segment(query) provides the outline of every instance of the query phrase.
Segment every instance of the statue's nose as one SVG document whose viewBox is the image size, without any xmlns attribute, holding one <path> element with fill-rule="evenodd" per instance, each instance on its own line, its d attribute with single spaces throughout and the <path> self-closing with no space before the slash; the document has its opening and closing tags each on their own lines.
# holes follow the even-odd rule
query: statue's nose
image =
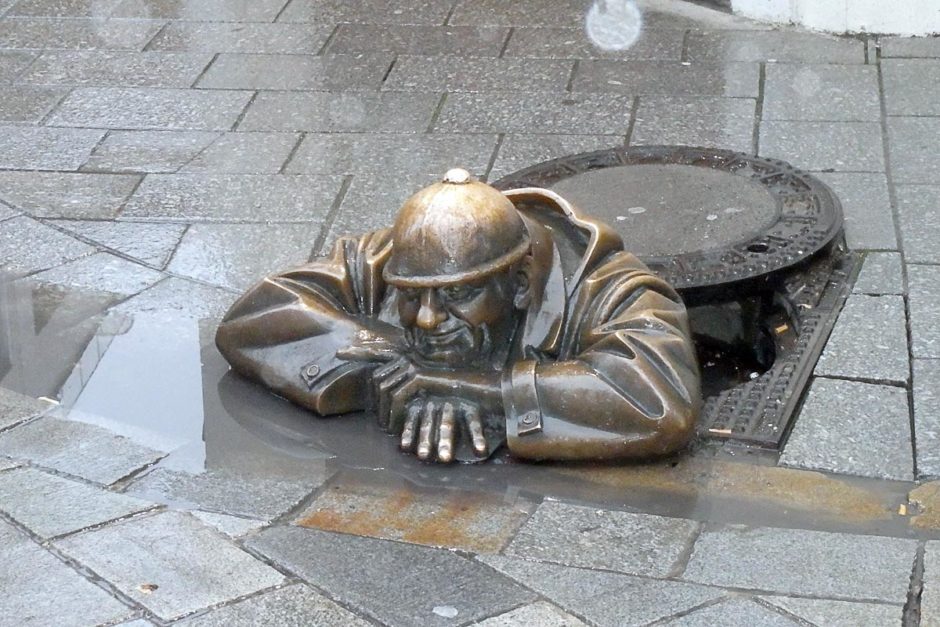
<svg viewBox="0 0 940 627">
<path fill-rule="evenodd" d="M 422 294 L 420 308 L 417 316 L 416 323 L 419 328 L 429 331 L 433 330 L 447 318 L 447 314 L 442 307 L 436 294 L 434 288 L 427 288 Z"/>
</svg>

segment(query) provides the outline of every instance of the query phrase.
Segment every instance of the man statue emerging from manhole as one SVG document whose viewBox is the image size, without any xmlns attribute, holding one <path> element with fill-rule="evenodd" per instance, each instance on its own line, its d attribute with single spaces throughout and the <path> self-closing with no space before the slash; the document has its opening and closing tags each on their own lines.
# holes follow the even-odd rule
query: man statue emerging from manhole
<svg viewBox="0 0 940 627">
<path fill-rule="evenodd" d="M 427 461 L 482 460 L 505 442 L 514 457 L 539 460 L 643 459 L 677 451 L 689 441 L 701 405 L 699 374 L 684 305 L 675 290 L 626 251 L 613 228 L 588 217 L 550 190 L 531 188 L 501 192 L 458 169 L 407 199 L 392 228 L 338 240 L 329 256 L 263 280 L 233 305 L 218 329 L 216 344 L 235 370 L 288 399 L 323 416 L 365 410 L 376 412 L 380 426 L 398 437 L 401 448 Z"/>
</svg>

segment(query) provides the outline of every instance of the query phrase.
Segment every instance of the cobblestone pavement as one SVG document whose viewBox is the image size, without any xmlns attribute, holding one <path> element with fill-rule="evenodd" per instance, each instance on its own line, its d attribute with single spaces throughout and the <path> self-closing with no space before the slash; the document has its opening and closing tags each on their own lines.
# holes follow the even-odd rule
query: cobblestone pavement
<svg viewBox="0 0 940 627">
<path fill-rule="evenodd" d="M 643 35 L 628 51 L 606 52 L 589 44 L 582 27 L 588 1 L 560 0 L 0 0 L 0 264 L 19 279 L 0 283 L 0 625 L 709 625 L 940 625 L 940 359 L 940 39 L 842 38 L 765 27 L 681 2 L 646 2 Z M 210 343 L 215 318 L 253 280 L 319 253 L 339 234 L 388 224 L 404 197 L 458 163 L 490 181 L 535 161 L 596 148 L 659 143 L 717 146 L 782 158 L 821 177 L 843 199 L 848 245 L 867 254 L 859 278 L 822 357 L 795 428 L 779 460 L 744 454 L 722 460 L 698 452 L 676 463 L 607 469 L 539 467 L 524 480 L 502 478 L 512 467 L 437 470 L 406 466 L 416 483 L 376 476 L 402 462 L 394 449 L 337 470 L 320 435 L 295 437 L 305 417 L 231 381 Z M 238 416 L 247 406 L 269 408 L 284 419 L 262 428 Z"/>
</svg>

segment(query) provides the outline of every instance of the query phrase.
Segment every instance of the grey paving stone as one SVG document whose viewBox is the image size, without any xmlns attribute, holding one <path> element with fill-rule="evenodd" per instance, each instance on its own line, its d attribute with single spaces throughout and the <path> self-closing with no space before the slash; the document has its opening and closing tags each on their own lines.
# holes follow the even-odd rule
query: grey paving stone
<svg viewBox="0 0 940 627">
<path fill-rule="evenodd" d="M 67 88 L 52 88 L 23 85 L 10 85 L 4 87 L 0 94 L 0 123 L 37 123 L 45 117 L 67 93 Z"/>
<path fill-rule="evenodd" d="M 0 508 L 12 518 L 42 538 L 46 539 L 75 531 L 149 509 L 153 504 L 140 499 L 94 487 L 29 468 L 20 468 L 0 474 L 0 488 L 4 496 Z"/>
<path fill-rule="evenodd" d="M 331 627 L 338 625 L 347 625 L 351 627 L 366 627 L 370 624 L 307 586 L 298 584 L 270 592 L 218 609 L 197 617 L 184 620 L 175 624 L 187 627 Z"/>
<path fill-rule="evenodd" d="M 905 294 L 905 290 L 902 269 L 902 261 L 900 253 L 892 252 L 873 252 L 866 255 L 862 269 L 853 287 L 853 293 L 860 294 L 882 295 L 889 294 Z"/>
<path fill-rule="evenodd" d="M 136 172 L 151 173 L 173 173 L 195 157 L 220 136 L 217 132 L 203 131 L 111 131 L 102 143 L 97 148 L 81 169 L 85 171 Z"/>
<path fill-rule="evenodd" d="M 793 529 L 758 528 L 730 528 L 722 530 L 707 531 L 697 540 L 684 579 L 716 585 L 765 590 L 784 594 L 872 600 L 901 604 L 905 603 L 917 545 L 915 540 L 874 536 L 864 536 Z"/>
<path fill-rule="evenodd" d="M 875 172 L 884 172 L 883 148 L 880 124 L 872 122 L 816 122 L 769 121 L 761 123 L 760 136 L 760 153 L 765 156 L 783 159 L 799 168 L 809 170 L 821 170 Z"/>
<path fill-rule="evenodd" d="M 572 61 L 549 59 L 472 58 L 453 56 L 404 56 L 399 56 L 390 74 L 384 83 L 382 88 L 391 90 L 453 92 L 470 91 L 474 92 L 502 90 L 528 92 L 540 91 L 559 92 L 564 90 L 569 80 L 573 66 Z"/>
<path fill-rule="evenodd" d="M 265 521 L 222 514 L 197 510 L 190 513 L 203 522 L 215 528 L 231 538 L 237 538 L 243 536 L 264 526 Z"/>
<path fill-rule="evenodd" d="M 49 404 L 4 388 L 0 387 L 0 429 L 5 429 L 11 426 L 42 414 L 49 408 Z"/>
<path fill-rule="evenodd" d="M 385 53 L 376 53 L 349 55 L 333 55 L 321 57 L 293 54 L 234 54 L 224 53 L 219 55 L 196 85 L 200 88 L 211 89 L 311 90 L 369 90 L 379 88 L 393 58 Z"/>
<path fill-rule="evenodd" d="M 476 624 L 482 627 L 528 627 L 534 625 L 545 627 L 586 627 L 586 623 L 571 615 L 547 603 L 541 601 L 533 604 L 526 605 L 501 615 L 486 619 Z"/>
<path fill-rule="evenodd" d="M 932 89 L 923 89 L 927 85 L 936 85 L 940 80 L 940 59 L 883 59 L 881 64 L 886 107 L 888 115 L 923 115 L 936 116 L 940 115 L 940 106 Z"/>
<path fill-rule="evenodd" d="M 115 312 L 122 314 L 134 315 L 142 313 L 146 314 L 167 312 L 197 319 L 220 319 L 237 297 L 237 294 L 213 287 L 174 277 L 170 277 L 116 307 Z"/>
<path fill-rule="evenodd" d="M 5 458 L 0 458 L 0 471 L 7 470 L 20 467 L 22 465 L 18 462 L 4 457 Z"/>
<path fill-rule="evenodd" d="M 242 290 L 269 274 L 302 264 L 308 259 L 321 225 L 195 224 L 188 230 L 167 269 L 174 273 L 213 284 Z"/>
<path fill-rule="evenodd" d="M 855 294 L 849 298 L 844 307 L 815 369 L 816 375 L 869 380 L 906 384 L 909 378 L 905 305 L 902 296 L 874 296 Z"/>
<path fill-rule="evenodd" d="M 691 32 L 688 41 L 688 57 L 694 62 L 762 61 L 815 64 L 819 63 L 864 64 L 864 43 L 859 40 L 823 36 L 819 34 L 788 31 L 753 32 L 739 31 L 722 31 L 718 32 Z"/>
<path fill-rule="evenodd" d="M 796 425 L 793 429 L 780 460 L 780 465 L 785 466 L 879 478 L 909 481 L 913 479 L 913 458 L 910 428 L 910 412 L 907 393 L 903 388 L 852 381 L 817 378 L 811 386 Z"/>
<path fill-rule="evenodd" d="M 112 218 L 117 214 L 125 200 L 131 193 L 138 183 L 139 177 L 135 175 L 81 173 L 2 171 L 0 175 L 0 195 L 7 203 L 24 210 L 37 217 L 62 218 Z"/>
<path fill-rule="evenodd" d="M 880 106 L 877 67 L 869 65 L 848 66 L 844 65 L 804 64 L 769 64 L 766 68 L 765 88 L 762 120 L 853 121 L 880 121 Z"/>
<path fill-rule="evenodd" d="M 579 0 L 558 0 L 552 3 L 552 11 L 546 11 L 544 3 L 537 0 L 516 0 L 510 4 L 498 0 L 459 0 L 449 22 L 455 24 L 504 25 L 509 26 L 541 26 L 576 25 L 584 21 L 585 3 Z"/>
<path fill-rule="evenodd" d="M 488 179 L 493 182 L 514 171 L 548 160 L 572 154 L 622 146 L 624 136 L 608 135 L 557 135 L 507 134 L 504 138 Z"/>
<path fill-rule="evenodd" d="M 940 39 L 933 37 L 883 37 L 879 39 L 882 58 L 893 57 L 925 57 L 940 58 Z"/>
<path fill-rule="evenodd" d="M 320 221 L 331 206 L 341 186 L 341 177 L 321 175 L 262 175 L 190 174 L 149 174 L 125 206 L 122 217 L 152 220 L 223 221 L 284 222 Z"/>
<path fill-rule="evenodd" d="M 840 201 L 843 209 L 846 238 L 849 247 L 855 249 L 876 249 L 897 250 L 898 245 L 885 174 L 880 173 L 813 173 L 833 190 Z"/>
<path fill-rule="evenodd" d="M 633 99 L 627 95 L 589 93 L 571 94 L 567 93 L 551 94 L 514 94 L 494 92 L 490 93 L 464 93 L 448 94 L 435 127 L 439 132 L 491 132 L 559 134 L 625 134 L 630 118 Z"/>
<path fill-rule="evenodd" d="M 203 608 L 283 583 L 282 575 L 225 540 L 214 531 L 187 515 L 175 512 L 167 512 L 154 516 L 132 519 L 80 534 L 55 542 L 58 548 L 96 572 L 126 594 L 164 620 L 169 620 Z M 151 584 L 158 587 L 147 591 L 141 589 L 142 584 Z"/>
<path fill-rule="evenodd" d="M 908 265 L 909 314 L 912 339 L 911 347 L 913 358 L 940 358 L 940 309 L 936 306 L 940 299 L 940 266 Z"/>
<path fill-rule="evenodd" d="M 108 17 L 120 0 L 20 0 L 4 15 L 8 17 L 18 17 L 22 16 L 35 17 L 71 17 L 104 18 Z"/>
<path fill-rule="evenodd" d="M 165 468 L 155 468 L 132 484 L 128 492 L 150 500 L 172 504 L 184 504 L 188 507 L 266 520 L 274 519 L 296 505 L 327 479 L 329 474 L 311 475 L 302 480 L 277 476 L 256 476 L 218 471 L 206 471 L 198 475 Z"/>
<path fill-rule="evenodd" d="M 54 221 L 57 225 L 90 240 L 159 268 L 163 267 L 182 236 L 185 226 L 177 224 L 158 224 L 98 221 Z"/>
<path fill-rule="evenodd" d="M 122 20 L 113 20 L 89 18 L 28 18 L 0 20 L 0 47 L 8 48 L 55 49 L 85 49 L 140 50 L 159 30 L 163 23 L 154 21 Z"/>
<path fill-rule="evenodd" d="M 104 135 L 104 131 L 79 129 L 63 129 L 20 126 L 0 126 L 0 168 L 31 170 L 76 170 L 81 166 Z"/>
<path fill-rule="evenodd" d="M 325 23 L 345 23 L 439 25 L 443 25 L 454 0 L 292 0 L 278 18 L 278 22 Z"/>
<path fill-rule="evenodd" d="M 632 574 L 666 576 L 675 565 L 686 543 L 699 526 L 696 522 L 650 515 L 597 509 L 554 502 L 544 502 L 521 529 L 504 553 L 511 556 L 556 562 L 571 566 L 605 569 Z"/>
<path fill-rule="evenodd" d="M 829 627 L 886 627 L 892 625 L 900 627 L 902 623 L 903 608 L 895 605 L 864 603 L 857 603 L 842 601 L 786 597 L 769 597 L 761 597 L 765 602 L 782 609 L 815 625 L 825 625 Z"/>
<path fill-rule="evenodd" d="M 478 176 L 485 174 L 496 145 L 496 135 L 419 135 L 399 136 L 383 134 L 307 134 L 287 167 L 287 173 L 360 174 L 379 188 L 378 181 L 387 179 L 390 171 L 397 177 L 409 178 L 413 175 L 433 175 L 441 177 L 448 169 L 459 166 Z"/>
<path fill-rule="evenodd" d="M 286 0 L 176 0 L 172 1 L 160 0 L 125 0 L 112 12 L 111 17 L 118 17 L 148 19 L 174 19 L 192 21 L 227 22 L 272 22 L 286 3 Z"/>
<path fill-rule="evenodd" d="M 0 453 L 96 482 L 108 485 L 159 459 L 163 454 L 140 445 L 124 437 L 116 435 L 105 429 L 94 425 L 55 418 L 48 416 L 0 434 Z"/>
<path fill-rule="evenodd" d="M 13 208 L 6 204 L 7 203 L 0 202 L 0 221 L 6 220 L 13 217 L 20 215 L 21 213 L 20 211 Z"/>
<path fill-rule="evenodd" d="M 375 179 L 368 175 L 354 177 L 318 253 L 325 254 L 329 251 L 337 238 L 343 235 L 358 235 L 362 233 L 388 227 L 392 225 L 402 205 L 415 191 L 441 179 L 439 174 L 411 175 L 395 180 L 393 184 L 375 185 Z"/>
<path fill-rule="evenodd" d="M 665 60 L 677 61 L 681 58 L 682 43 L 684 32 L 680 30 L 654 30 L 644 29 L 635 43 L 627 49 L 615 51 L 605 49 L 595 44 L 585 32 L 583 28 L 515 28 L 505 52 L 507 57 L 554 58 L 601 58 L 624 59 Z"/>
<path fill-rule="evenodd" d="M 600 626 L 621 627 L 645 625 L 719 598 L 725 594 L 723 590 L 679 582 L 658 580 L 496 556 L 479 556 L 478 559 L 563 607 Z"/>
<path fill-rule="evenodd" d="M 499 55 L 509 32 L 508 28 L 477 26 L 414 26 L 387 24 L 340 24 L 327 49 L 329 53 L 391 52 L 409 55 L 451 55 L 481 57 L 495 57 Z"/>
<path fill-rule="evenodd" d="M 672 144 L 698 146 L 711 146 L 751 153 L 754 149 L 753 140 L 756 99 L 731 98 L 641 97 L 630 142 L 634 145 Z"/>
<path fill-rule="evenodd" d="M 218 53 L 267 53 L 316 54 L 322 47 L 334 27 L 330 24 L 315 25 L 250 23 L 171 22 L 147 45 L 149 50 L 199 51 Z"/>
<path fill-rule="evenodd" d="M 153 627 L 155 624 L 143 619 L 139 619 L 131 621 L 122 623 L 115 627 Z"/>
<path fill-rule="evenodd" d="M 334 93 L 326 92 L 292 93 L 282 92 L 278 93 L 260 93 L 249 108 L 237 130 L 244 131 L 309 131 L 332 132 L 384 132 L 401 133 L 425 131 L 440 100 L 440 94 L 387 92 L 379 93 Z"/>
<path fill-rule="evenodd" d="M 887 124 L 891 169 L 895 183 L 902 184 L 915 184 L 919 183 L 934 184 L 940 179 L 940 162 L 937 158 L 935 138 L 940 134 L 940 118 L 928 117 L 888 117 Z"/>
<path fill-rule="evenodd" d="M 795 627 L 801 624 L 794 620 L 746 598 L 732 598 L 719 604 L 711 605 L 675 619 L 663 623 L 663 625 L 689 627 L 712 627 L 716 625 L 758 625 L 769 627 Z"/>
<path fill-rule="evenodd" d="M 94 252 L 94 248 L 62 233 L 24 216 L 12 218 L 3 222 L 0 232 L 0 266 L 7 270 L 19 273 L 30 273 L 49 268 Z"/>
<path fill-rule="evenodd" d="M 17 80 L 28 84 L 47 85 L 133 87 L 190 87 L 213 57 L 206 53 L 145 52 L 83 50 L 79 51 L 45 51 Z"/>
<path fill-rule="evenodd" d="M 906 261 L 910 263 L 940 263 L 940 251 L 937 244 L 940 239 L 940 185 L 933 186 L 923 185 L 911 186 L 905 185 L 896 187 L 896 194 L 902 242 Z"/>
<path fill-rule="evenodd" d="M 277 174 L 287 160 L 291 152 L 300 140 L 300 135 L 295 133 L 225 133 L 217 138 L 213 143 L 182 168 L 181 172 L 195 172 L 236 174 Z"/>
<path fill-rule="evenodd" d="M 915 359 L 913 363 L 913 383 L 914 425 L 916 444 L 917 467 L 919 478 L 927 477 L 940 478 L 940 360 L 929 360 Z"/>
<path fill-rule="evenodd" d="M 925 627 L 934 627 L 940 623 L 940 541 L 926 542 L 925 559 L 924 586 L 921 604 L 921 624 Z"/>
<path fill-rule="evenodd" d="M 702 64 L 688 65 L 672 61 L 635 61 L 587 60 L 579 63 L 573 84 L 573 91 L 628 93 L 641 96 L 683 96 L 706 95 L 733 97 L 757 97 L 759 88 L 759 65 L 746 63 L 732 63 L 721 65 Z"/>
<path fill-rule="evenodd" d="M 382 622 L 398 625 L 453 625 L 464 624 L 536 600 L 535 595 L 489 569 L 446 550 L 348 535 L 317 531 L 295 527 L 274 527 L 249 538 L 245 544 L 324 591 L 334 599 Z M 447 605 L 457 610 L 456 617 L 434 615 L 433 608 Z M 372 585 L 362 586 L 363 567 L 366 563 Z"/>
<path fill-rule="evenodd" d="M 0 557 L 5 565 L 16 565 L 16 568 L 5 567 L 0 570 L 0 623 L 5 627 L 18 627 L 24 625 L 55 625 L 63 627 L 83 627 L 90 624 L 109 624 L 131 616 L 134 610 L 124 605 L 90 582 L 73 569 L 0 519 Z"/>
<path fill-rule="evenodd" d="M 103 291 L 124 296 L 133 295 L 151 286 L 164 277 L 161 273 L 108 253 L 102 252 L 75 260 L 32 276 L 29 280 L 33 281 L 90 290 Z"/>
<path fill-rule="evenodd" d="M 39 54 L 21 51 L 0 51 L 0 82 L 9 82 L 14 78 L 31 63 Z"/>
<path fill-rule="evenodd" d="M 229 130 L 251 98 L 251 92 L 194 90 L 103 88 L 78 88 L 69 95 L 48 120 L 51 126 L 79 126 L 101 128 L 132 129 L 157 129 Z"/>
</svg>

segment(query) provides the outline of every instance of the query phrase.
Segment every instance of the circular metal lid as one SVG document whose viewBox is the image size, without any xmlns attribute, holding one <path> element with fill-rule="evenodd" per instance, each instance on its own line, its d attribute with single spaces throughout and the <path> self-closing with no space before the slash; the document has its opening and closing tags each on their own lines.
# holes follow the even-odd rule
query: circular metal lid
<svg viewBox="0 0 940 627">
<path fill-rule="evenodd" d="M 493 183 L 500 190 L 532 186 L 552 189 L 582 209 L 587 214 L 610 223 L 624 238 L 625 247 L 679 289 L 714 288 L 770 276 L 805 261 L 835 241 L 842 231 L 842 213 L 839 201 L 824 183 L 784 162 L 724 150 L 678 146 L 653 146 L 610 149 L 568 156 L 537 164 L 510 174 Z"/>
</svg>

